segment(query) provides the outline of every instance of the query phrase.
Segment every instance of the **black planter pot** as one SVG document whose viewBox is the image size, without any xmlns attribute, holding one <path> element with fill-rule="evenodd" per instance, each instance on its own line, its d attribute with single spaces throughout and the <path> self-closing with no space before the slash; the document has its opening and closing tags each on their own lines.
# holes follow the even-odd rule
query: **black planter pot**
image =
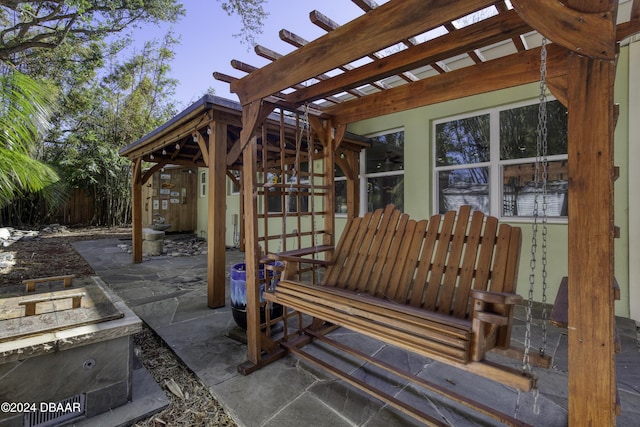
<svg viewBox="0 0 640 427">
<path fill-rule="evenodd" d="M 230 274 L 230 284 L 231 302 L 232 316 L 237 325 L 246 330 L 247 326 L 246 297 L 246 263 L 240 263 L 232 266 Z M 283 312 L 282 306 L 278 304 L 271 304 L 270 315 L 271 319 L 281 316 Z M 266 323 L 266 312 L 265 307 L 261 307 L 260 312 L 260 323 Z M 264 278 L 264 268 L 261 264 L 260 273 L 260 279 Z M 263 302 L 262 294 L 264 291 L 264 285 L 261 285 L 260 294 L 260 301 Z M 273 272 L 269 270 L 268 273 L 270 278 Z"/>
</svg>

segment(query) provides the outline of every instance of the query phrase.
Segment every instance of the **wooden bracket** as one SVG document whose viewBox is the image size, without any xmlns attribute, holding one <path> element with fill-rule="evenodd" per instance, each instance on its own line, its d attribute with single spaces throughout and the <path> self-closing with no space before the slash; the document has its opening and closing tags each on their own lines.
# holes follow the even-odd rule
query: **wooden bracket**
<svg viewBox="0 0 640 427">
<path fill-rule="evenodd" d="M 197 143 L 201 151 L 203 160 L 206 166 L 208 167 L 209 165 L 209 161 L 208 148 L 206 143 L 203 137 L 200 132 L 196 131 L 192 134 L 194 139 Z"/>
<path fill-rule="evenodd" d="M 243 119 L 241 135 L 240 139 L 235 143 L 229 152 L 227 158 L 227 165 L 233 164 L 241 154 L 253 135 L 257 128 L 271 113 L 276 105 L 263 103 L 262 100 L 258 100 L 246 105 L 243 105 Z"/>
<path fill-rule="evenodd" d="M 150 179 L 153 174 L 165 167 L 168 162 L 168 160 L 161 160 L 160 162 L 155 165 L 144 174 L 141 179 L 141 184 L 145 183 Z"/>
<path fill-rule="evenodd" d="M 340 124 L 342 125 L 338 125 L 335 129 L 335 133 L 333 138 L 334 146 L 334 150 L 337 150 L 342 142 L 344 138 L 346 131 L 347 125 L 345 124 Z"/>
<path fill-rule="evenodd" d="M 614 60 L 616 55 L 615 33 L 616 35 L 615 15 L 613 10 L 595 13 L 583 12 L 569 8 L 557 0 L 512 0 L 512 4 L 519 16 L 533 28 L 553 42 L 558 44 L 578 54 L 595 59 L 608 60 Z"/>
</svg>

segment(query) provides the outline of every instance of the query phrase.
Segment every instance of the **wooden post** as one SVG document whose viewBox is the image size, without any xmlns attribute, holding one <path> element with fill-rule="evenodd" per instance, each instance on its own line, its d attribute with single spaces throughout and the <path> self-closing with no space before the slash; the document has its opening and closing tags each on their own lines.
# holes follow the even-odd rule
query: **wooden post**
<svg viewBox="0 0 640 427">
<path fill-rule="evenodd" d="M 240 182 L 241 182 L 239 196 L 239 222 L 238 226 L 239 234 L 239 249 L 241 252 L 245 252 L 245 224 L 244 220 L 245 216 L 244 199 L 244 186 L 242 183 L 243 179 L 241 173 Z"/>
<path fill-rule="evenodd" d="M 347 176 L 347 217 L 349 221 L 360 214 L 359 210 L 360 196 L 359 169 L 359 153 L 350 151 L 347 154 L 347 161 L 350 166 Z"/>
<path fill-rule="evenodd" d="M 324 228 L 325 232 L 323 245 L 335 245 L 335 174 L 334 170 L 335 166 L 336 142 L 333 133 L 333 127 L 330 122 L 327 127 L 322 129 L 326 135 L 322 138 L 324 142 L 323 171 L 324 177 L 322 185 L 325 185 L 329 188 L 324 192 L 323 209 L 326 212 L 324 220 Z"/>
<path fill-rule="evenodd" d="M 132 171 L 132 253 L 133 263 L 142 263 L 142 158 L 140 157 L 133 160 Z"/>
<path fill-rule="evenodd" d="M 260 339 L 259 295 L 257 279 L 258 249 L 257 235 L 258 229 L 256 184 L 257 162 L 257 137 L 252 136 L 248 144 L 244 145 L 243 154 L 242 184 L 245 217 L 243 221 L 244 225 L 246 242 L 245 251 L 246 273 L 247 323 L 247 341 L 248 361 L 255 364 L 259 364 L 261 350 Z"/>
<path fill-rule="evenodd" d="M 208 194 L 208 233 L 207 278 L 208 285 L 207 290 L 207 303 L 209 308 L 216 308 L 225 306 L 225 292 L 226 248 L 225 242 L 226 222 L 226 158 L 227 136 L 227 125 L 215 121 L 210 123 L 208 142 L 209 189 Z"/>
<path fill-rule="evenodd" d="M 614 308 L 613 191 L 613 86 L 616 68 L 612 62 L 595 60 L 571 54 L 569 60 L 568 97 L 569 106 L 568 125 L 569 203 L 568 207 L 569 239 L 568 293 L 569 297 L 568 330 L 568 344 L 569 426 L 594 425 L 611 426 L 616 424 L 616 383 L 614 349 Z"/>
</svg>

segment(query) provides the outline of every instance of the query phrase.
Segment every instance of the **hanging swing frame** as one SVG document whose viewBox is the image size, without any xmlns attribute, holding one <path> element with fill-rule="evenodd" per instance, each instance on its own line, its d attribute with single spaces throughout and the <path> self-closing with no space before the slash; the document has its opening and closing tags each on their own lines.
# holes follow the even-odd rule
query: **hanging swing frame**
<svg viewBox="0 0 640 427">
<path fill-rule="evenodd" d="M 438 46 L 447 47 L 440 57 L 460 55 L 496 42 L 496 37 L 516 39 L 533 29 L 545 34 L 553 43 L 549 50 L 549 87 L 556 98 L 569 107 L 569 174 L 570 178 L 569 217 L 569 298 L 572 303 L 569 314 L 569 411 L 571 424 L 595 422 L 611 425 L 615 423 L 615 367 L 613 361 L 613 267 L 613 130 L 615 126 L 613 99 L 615 72 L 616 43 L 640 30 L 640 4 L 634 0 L 632 21 L 616 25 L 618 1 L 572 0 L 562 3 L 549 0 L 511 0 L 515 10 L 506 10 L 499 2 L 458 0 L 444 4 L 421 0 L 392 0 L 343 26 L 331 28 L 328 34 L 232 83 L 232 88 L 246 108 L 270 98 L 285 105 L 295 105 L 336 94 L 420 66 L 441 60 L 429 47 L 401 51 L 391 60 L 361 67 L 354 73 L 345 73 L 302 90 L 296 84 L 400 42 L 490 5 L 498 9 L 499 17 L 456 30 L 438 38 Z M 514 55 L 485 62 L 481 59 L 466 69 L 447 71 L 433 77 L 323 108 L 323 119 L 330 123 L 327 128 L 335 129 L 353 122 L 400 111 L 534 82 L 540 75 L 532 66 L 539 54 L 536 49 L 520 45 Z M 249 347 L 249 359 L 260 360 L 259 338 L 255 333 Z M 252 138 L 249 130 L 243 144 Z M 584 301 L 599 301 L 603 304 L 589 304 Z M 491 23 L 503 24 L 491 30 Z M 594 242 L 592 235 L 603 237 Z M 578 283 L 594 285 L 574 286 Z"/>
</svg>

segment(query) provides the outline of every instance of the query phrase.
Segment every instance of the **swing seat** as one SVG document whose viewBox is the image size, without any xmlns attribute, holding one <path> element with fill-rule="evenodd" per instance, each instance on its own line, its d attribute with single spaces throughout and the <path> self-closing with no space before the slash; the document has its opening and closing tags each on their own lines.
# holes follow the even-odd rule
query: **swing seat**
<svg viewBox="0 0 640 427">
<path fill-rule="evenodd" d="M 384 208 L 349 221 L 333 254 L 326 260 L 309 259 L 302 250 L 286 253 L 268 255 L 269 259 L 282 261 L 285 267 L 278 286 L 264 294 L 265 299 L 313 317 L 315 321 L 300 333 L 317 338 L 335 325 L 355 331 L 398 347 L 460 368 L 525 391 L 533 387 L 533 377 L 518 370 L 487 361 L 484 356 L 490 349 L 509 349 L 514 304 L 521 302 L 521 297 L 514 293 L 521 246 L 521 228 L 498 223 L 497 219 L 477 211 L 472 213 L 470 206 L 462 206 L 458 214 L 452 210 L 443 216 L 435 215 L 428 220 L 414 221 L 390 204 Z M 316 286 L 299 279 L 302 265 L 315 263 L 327 266 L 321 284 Z M 285 348 L 304 357 L 304 350 L 292 343 L 283 343 Z"/>
</svg>

